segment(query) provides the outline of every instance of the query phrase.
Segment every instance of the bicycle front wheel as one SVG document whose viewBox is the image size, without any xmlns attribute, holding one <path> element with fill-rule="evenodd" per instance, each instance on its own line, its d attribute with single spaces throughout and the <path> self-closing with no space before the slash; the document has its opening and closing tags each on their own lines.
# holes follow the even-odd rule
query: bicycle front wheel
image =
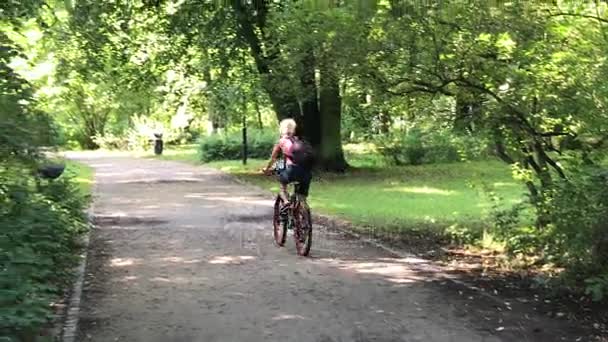
<svg viewBox="0 0 608 342">
<path fill-rule="evenodd" d="M 274 206 L 273 221 L 273 234 L 276 245 L 280 247 L 284 246 L 286 239 L 286 232 L 287 228 L 286 224 L 282 220 L 280 213 L 280 210 L 283 204 L 283 202 L 280 196 L 277 196 Z"/>
</svg>

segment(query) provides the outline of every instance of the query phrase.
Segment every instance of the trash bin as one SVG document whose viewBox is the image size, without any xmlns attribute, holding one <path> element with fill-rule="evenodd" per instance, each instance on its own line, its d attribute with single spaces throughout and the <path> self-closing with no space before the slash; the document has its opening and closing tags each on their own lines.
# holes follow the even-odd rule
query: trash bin
<svg viewBox="0 0 608 342">
<path fill-rule="evenodd" d="M 42 165 L 38 167 L 38 175 L 42 178 L 49 180 L 53 180 L 56 179 L 62 175 L 65 169 L 65 165 L 59 164 L 50 164 L 46 165 Z"/>
<path fill-rule="evenodd" d="M 154 151 L 155 155 L 161 155 L 163 151 L 163 146 L 162 133 L 155 133 L 154 136 Z"/>
</svg>

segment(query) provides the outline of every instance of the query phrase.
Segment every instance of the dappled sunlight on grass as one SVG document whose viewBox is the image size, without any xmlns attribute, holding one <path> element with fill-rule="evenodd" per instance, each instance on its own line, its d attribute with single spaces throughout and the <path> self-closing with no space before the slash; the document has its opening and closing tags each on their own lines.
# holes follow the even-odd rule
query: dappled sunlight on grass
<svg viewBox="0 0 608 342">
<path fill-rule="evenodd" d="M 94 183 L 92 179 L 90 179 L 82 177 L 77 177 L 73 179 L 80 184 L 84 184 L 89 185 Z"/>
<path fill-rule="evenodd" d="M 184 162 L 192 164 L 201 164 L 200 156 L 198 149 L 198 145 L 194 144 L 188 144 L 179 146 L 171 145 L 165 145 L 162 155 L 158 156 L 151 153 L 146 153 L 145 156 L 148 157 L 163 160 L 171 160 Z"/>
<path fill-rule="evenodd" d="M 94 173 L 93 168 L 87 165 L 77 162 L 69 160 L 70 161 L 66 161 L 66 173 L 71 176 L 78 186 L 81 192 L 88 195 L 92 192 L 92 187 L 94 183 Z"/>
<path fill-rule="evenodd" d="M 497 182 L 493 183 L 493 186 L 497 188 L 506 187 L 520 187 L 520 185 L 514 182 Z"/>
<path fill-rule="evenodd" d="M 399 192 L 417 194 L 421 194 L 438 195 L 447 196 L 451 195 L 455 193 L 454 191 L 445 190 L 423 186 L 421 187 L 404 187 L 384 188 L 383 191 L 390 192 Z"/>
</svg>

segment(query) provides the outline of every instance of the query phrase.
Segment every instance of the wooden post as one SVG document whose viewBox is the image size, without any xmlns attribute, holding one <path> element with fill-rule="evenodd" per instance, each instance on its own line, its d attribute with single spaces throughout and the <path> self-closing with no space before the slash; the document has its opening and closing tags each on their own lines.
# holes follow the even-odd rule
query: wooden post
<svg viewBox="0 0 608 342">
<path fill-rule="evenodd" d="M 242 158 L 243 166 L 247 164 L 248 149 L 247 138 L 247 127 L 246 116 L 247 115 L 243 114 L 242 129 Z"/>
</svg>

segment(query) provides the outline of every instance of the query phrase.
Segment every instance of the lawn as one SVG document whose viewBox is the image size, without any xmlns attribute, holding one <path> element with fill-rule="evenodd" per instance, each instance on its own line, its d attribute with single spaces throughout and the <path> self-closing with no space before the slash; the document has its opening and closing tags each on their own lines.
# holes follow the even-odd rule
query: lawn
<svg viewBox="0 0 608 342">
<path fill-rule="evenodd" d="M 194 144 L 187 144 L 178 146 L 172 145 L 167 145 L 164 147 L 163 154 L 159 156 L 152 155 L 155 158 L 163 160 L 171 160 L 184 162 L 194 164 L 200 164 L 200 159 L 198 151 L 198 145 Z M 151 155 L 149 152 L 148 155 Z"/>
<path fill-rule="evenodd" d="M 75 161 L 67 160 L 66 163 L 66 174 L 72 176 L 74 180 L 85 195 L 91 194 L 94 180 L 94 172 L 92 168 L 87 165 Z"/>
<path fill-rule="evenodd" d="M 462 163 L 409 166 L 398 167 L 385 165 L 382 159 L 370 153 L 368 149 L 348 145 L 346 149 L 351 165 L 357 167 L 342 175 L 330 174 L 316 174 L 311 187 L 309 200 L 314 210 L 346 219 L 358 225 L 390 228 L 391 231 L 400 230 L 437 230 L 441 232 L 448 228 L 479 230 L 487 217 L 492 204 L 484 187 L 491 189 L 502 198 L 502 205 L 507 206 L 522 200 L 525 190 L 523 186 L 512 178 L 509 166 L 499 161 L 478 161 Z M 267 161 L 250 159 L 247 165 L 243 165 L 241 161 L 224 161 L 212 162 L 205 165 L 225 171 L 268 190 L 277 191 L 278 186 L 274 178 L 262 175 L 258 172 Z M 197 154 L 194 146 L 168 151 L 162 158 L 198 163 Z"/>
</svg>

